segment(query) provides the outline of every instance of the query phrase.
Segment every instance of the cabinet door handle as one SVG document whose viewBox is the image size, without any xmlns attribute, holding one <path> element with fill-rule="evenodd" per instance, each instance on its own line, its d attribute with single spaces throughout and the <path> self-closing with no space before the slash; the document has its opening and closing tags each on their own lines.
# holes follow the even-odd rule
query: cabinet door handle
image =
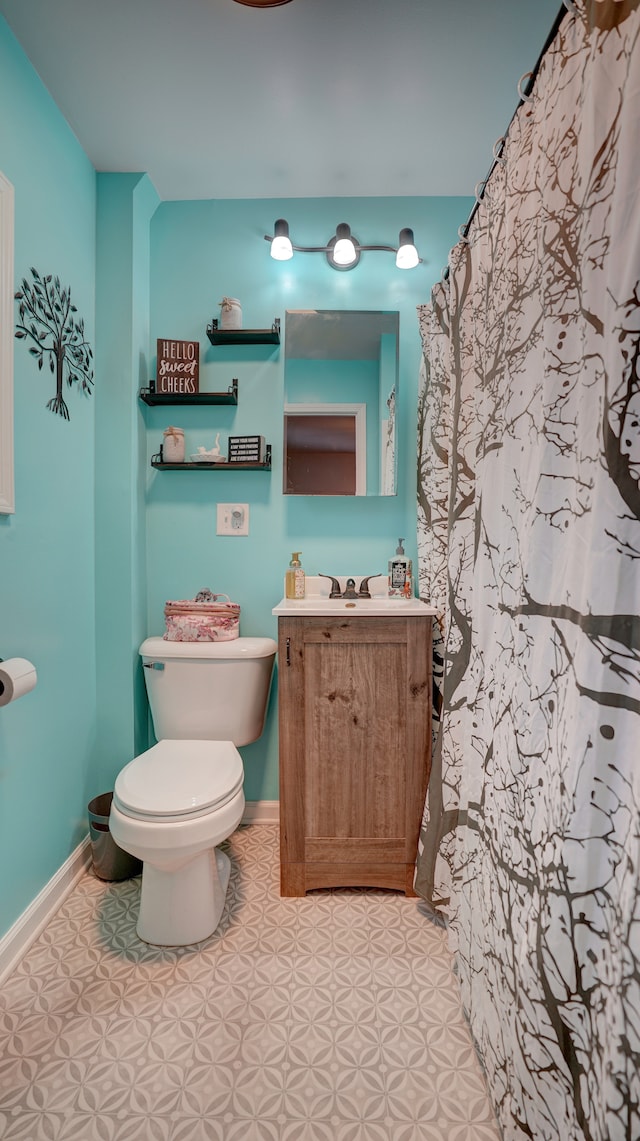
<svg viewBox="0 0 640 1141">
<path fill-rule="evenodd" d="M 291 664 L 290 649 L 290 639 L 289 636 L 286 640 L 286 664 L 289 668 Z"/>
</svg>

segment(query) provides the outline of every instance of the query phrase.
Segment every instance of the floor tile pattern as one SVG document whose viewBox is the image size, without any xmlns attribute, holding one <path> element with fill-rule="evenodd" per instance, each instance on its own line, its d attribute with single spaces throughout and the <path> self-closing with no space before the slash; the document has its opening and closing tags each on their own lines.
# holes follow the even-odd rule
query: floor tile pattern
<svg viewBox="0 0 640 1141">
<path fill-rule="evenodd" d="M 140 880 L 106 885 L 87 872 L 0 991 L 0 1136 L 5 1141 L 500 1141 L 482 1074 L 461 1009 L 444 931 L 421 913 L 417 902 L 393 893 L 352 889 L 312 893 L 302 900 L 279 898 L 277 828 L 255 825 L 238 831 L 224 846 L 232 860 L 232 875 L 222 923 L 210 939 L 188 948 L 151 948 L 137 939 L 135 928 Z"/>
</svg>

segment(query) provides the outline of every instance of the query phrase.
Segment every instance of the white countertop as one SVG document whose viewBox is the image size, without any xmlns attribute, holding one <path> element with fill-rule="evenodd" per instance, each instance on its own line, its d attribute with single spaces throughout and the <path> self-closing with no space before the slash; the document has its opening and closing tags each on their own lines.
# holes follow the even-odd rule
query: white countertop
<svg viewBox="0 0 640 1141">
<path fill-rule="evenodd" d="M 371 599 L 329 599 L 331 584 L 329 580 L 319 576 L 307 576 L 305 584 L 305 597 L 301 599 L 293 599 L 283 598 L 272 610 L 272 614 L 279 616 L 365 616 L 404 617 L 437 615 L 437 609 L 416 598 L 397 598 L 388 596 L 386 575 L 370 581 L 370 590 L 372 595 Z M 336 576 L 343 590 L 348 576 Z M 363 576 L 354 575 L 357 590 Z"/>
</svg>

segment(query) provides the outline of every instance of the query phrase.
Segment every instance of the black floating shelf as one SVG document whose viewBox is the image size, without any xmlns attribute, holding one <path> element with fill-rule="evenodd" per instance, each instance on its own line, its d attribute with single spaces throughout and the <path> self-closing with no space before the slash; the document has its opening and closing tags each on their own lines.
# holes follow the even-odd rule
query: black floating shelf
<svg viewBox="0 0 640 1141">
<path fill-rule="evenodd" d="M 160 454 L 153 455 L 151 459 L 151 467 L 160 470 L 172 470 L 176 471 L 195 470 L 224 472 L 241 470 L 248 471 L 271 471 L 271 445 L 265 445 L 265 462 L 250 462 L 238 461 L 219 463 L 196 462 L 174 463 L 166 463 L 161 461 Z"/>
<path fill-rule="evenodd" d="M 213 345 L 246 344 L 280 344 L 280 318 L 275 318 L 271 329 L 219 329 L 217 320 L 213 319 L 206 329 L 208 338 Z"/>
<path fill-rule="evenodd" d="M 238 381 L 235 377 L 227 392 L 200 392 L 193 394 L 161 394 L 144 388 L 140 390 L 140 399 L 149 406 L 166 405 L 180 406 L 193 405 L 238 405 Z"/>
</svg>

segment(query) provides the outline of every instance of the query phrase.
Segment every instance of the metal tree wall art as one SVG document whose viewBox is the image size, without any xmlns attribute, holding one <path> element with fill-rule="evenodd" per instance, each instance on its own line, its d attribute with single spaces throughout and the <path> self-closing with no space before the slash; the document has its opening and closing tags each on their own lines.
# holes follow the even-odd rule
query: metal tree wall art
<svg viewBox="0 0 640 1141">
<path fill-rule="evenodd" d="M 42 369 L 46 358 L 56 381 L 56 392 L 46 407 L 69 421 L 69 411 L 63 396 L 63 384 L 65 377 L 69 388 L 76 382 L 83 392 L 90 396 L 93 384 L 92 349 L 85 339 L 83 318 L 76 318 L 77 308 L 71 302 L 71 288 L 62 288 L 59 276 L 41 276 L 33 266 L 31 272 L 33 279 L 31 285 L 25 277 L 14 297 L 19 301 L 19 322 L 16 327 L 15 338 L 33 341 L 28 351 L 38 362 L 38 369 Z"/>
</svg>

